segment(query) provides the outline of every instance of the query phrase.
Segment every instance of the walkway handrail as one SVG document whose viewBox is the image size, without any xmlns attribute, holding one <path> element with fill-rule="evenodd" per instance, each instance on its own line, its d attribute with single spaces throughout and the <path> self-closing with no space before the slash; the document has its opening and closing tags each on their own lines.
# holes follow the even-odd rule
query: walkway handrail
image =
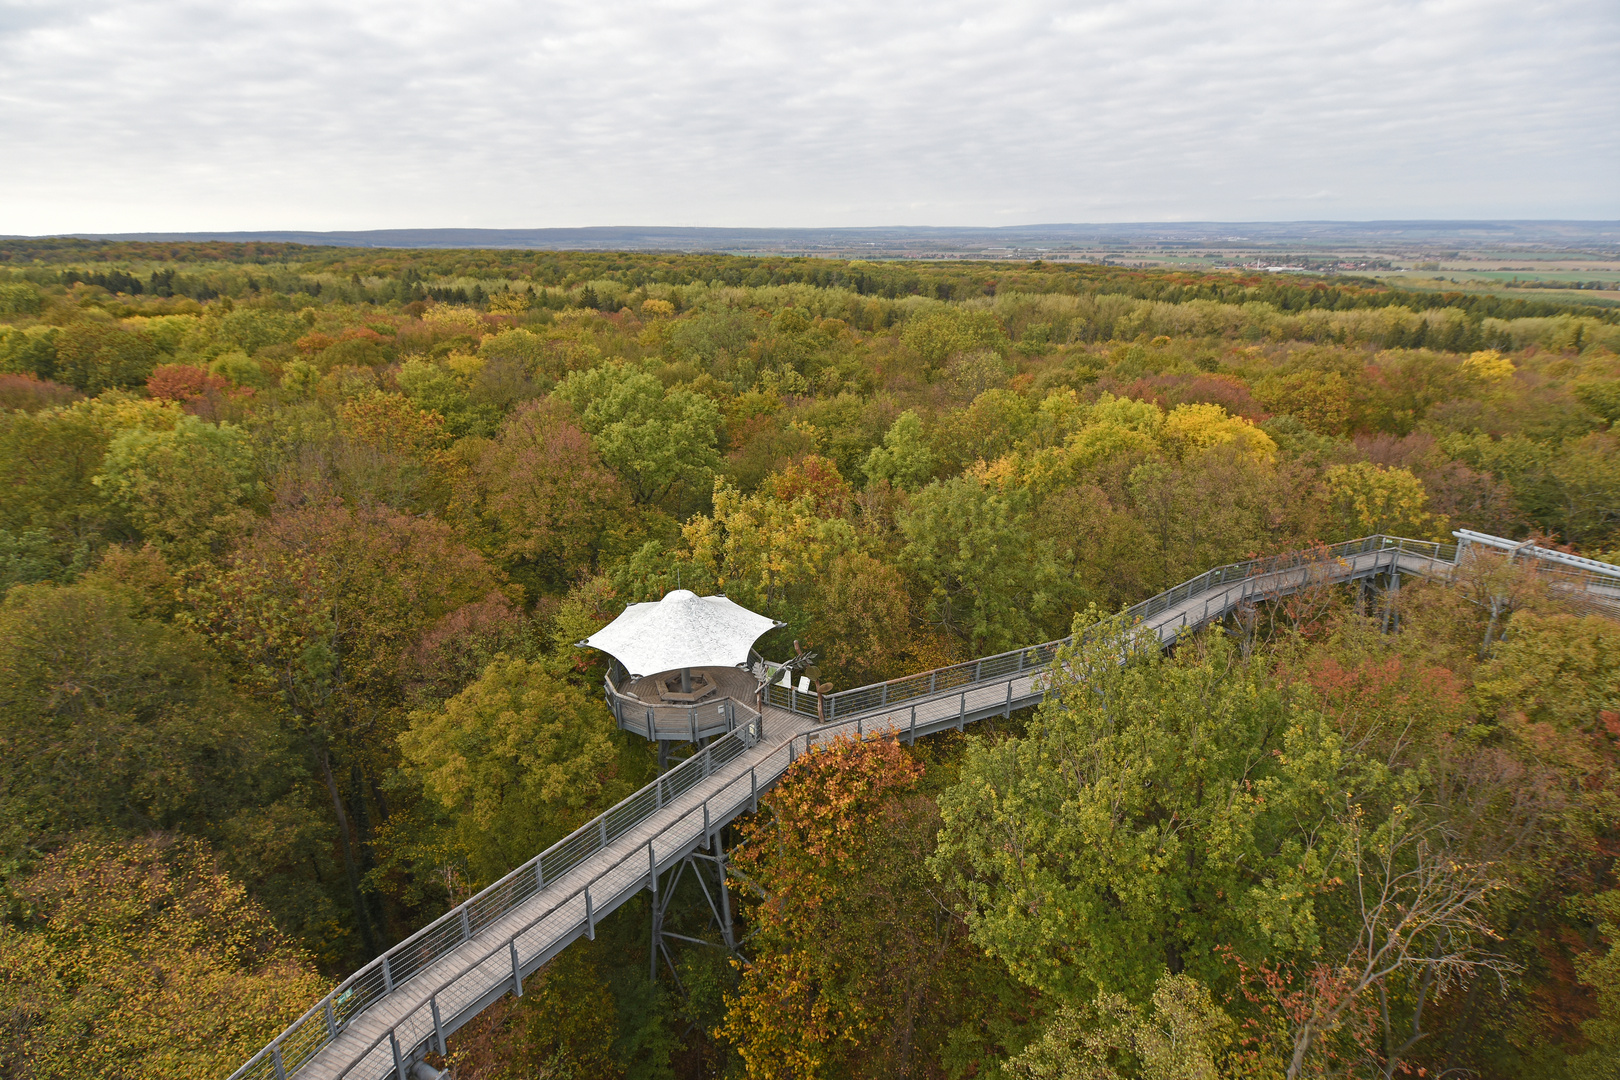
<svg viewBox="0 0 1620 1080">
<path fill-rule="evenodd" d="M 1479 544 L 1514 555 L 1528 555 L 1544 561 L 1560 564 L 1609 578 L 1620 579 L 1620 566 L 1539 546 L 1531 541 L 1516 542 L 1503 538 L 1466 529 L 1452 531 L 1463 547 L 1472 544 Z"/>
<path fill-rule="evenodd" d="M 806 716 L 822 716 L 829 721 L 921 697 L 929 697 L 984 681 L 997 679 L 1049 663 L 1056 650 L 1071 643 L 1070 636 L 1048 642 L 827 695 L 821 700 L 822 712 L 818 713 L 816 695 L 773 683 L 769 690 L 769 704 Z M 1433 559 L 1455 562 L 1457 545 L 1377 534 L 1355 540 L 1226 565 L 1174 586 L 1125 610 L 1127 620 L 1144 620 L 1161 611 L 1226 584 L 1319 561 L 1392 549 Z"/>
<path fill-rule="evenodd" d="M 348 1075 L 385 1042 L 391 1043 L 394 1071 L 402 1077 L 420 1040 L 400 1044 L 398 1031 L 421 1016 L 425 1009 L 430 1013 L 433 1038 L 442 1054 L 445 1034 L 438 1003 L 439 996 L 469 972 L 506 951 L 512 954 L 511 988 L 521 994 L 522 967 L 516 952 L 517 940 L 576 900 L 585 899 L 581 928 L 587 935 L 594 935 L 593 909 L 590 888 L 621 865 L 622 861 L 600 871 L 588 881 L 508 933 L 451 976 L 438 982 L 422 1002 L 392 1021 L 385 1030 L 375 1038 L 338 1073 L 339 1080 Z M 711 832 L 726 820 L 735 807 L 722 806 L 719 813 L 711 809 L 711 804 L 727 796 L 734 804 L 755 803 L 768 783 L 762 786 L 759 774 L 760 764 L 755 764 L 692 807 L 667 822 L 652 836 L 632 848 L 647 852 L 647 877 L 661 872 L 656 846 L 659 840 L 680 824 L 701 815 L 704 829 Z M 295 1058 L 288 1054 L 288 1037 L 317 1014 L 342 990 L 341 986 L 231 1076 L 231 1080 L 253 1076 L 284 1080 L 330 1041 L 335 1031 L 313 1048 Z M 785 753 L 788 767 L 801 755 L 813 751 L 816 741 L 824 741 L 829 732 L 821 730 L 797 733 L 770 752 L 770 759 Z M 682 768 L 698 763 L 724 740 L 719 740 L 683 763 Z M 726 796 L 746 778 L 749 790 Z M 508 877 L 519 875 L 539 860 L 534 860 Z M 724 738 L 741 740 L 742 731 Z M 703 766 L 706 776 L 713 766 Z M 659 779 L 667 780 L 676 770 Z M 642 791 L 655 789 L 656 782 Z M 458 915 L 459 907 L 447 919 Z M 738 755 L 732 752 L 726 761 Z"/>
<path fill-rule="evenodd" d="M 763 717 L 739 703 L 740 723 L 732 730 L 455 908 L 380 955 L 346 979 L 234 1073 L 231 1080 L 259 1077 L 281 1080 L 319 1052 L 355 1016 L 513 910 L 545 887 L 660 811 L 665 806 L 763 738 Z"/>
<path fill-rule="evenodd" d="M 621 864 L 615 864 L 603 869 L 584 884 L 529 920 L 516 930 L 503 935 L 500 941 L 454 975 L 439 982 L 425 1001 L 395 1021 L 386 1032 L 374 1039 L 339 1075 L 340 1080 L 362 1062 L 386 1039 L 393 1039 L 396 1058 L 400 1052 L 396 1032 L 425 1008 L 437 1012 L 437 997 L 472 969 L 505 951 L 514 950 L 517 940 L 576 899 L 585 898 L 584 920 L 587 933 L 594 934 L 593 910 L 589 889 Z M 664 825 L 651 837 L 636 846 L 648 852 L 649 875 L 658 871 L 655 843 L 670 830 L 695 815 L 701 814 L 706 824 L 719 818 L 710 812 L 710 803 L 729 787 L 730 783 L 706 797 L 701 804 L 685 811 Z M 759 791 L 757 765 L 749 768 L 750 791 Z M 790 762 L 794 756 L 793 745 L 798 738 L 805 738 L 809 749 L 808 733 L 790 738 L 788 746 Z M 514 955 L 513 982 L 519 984 L 521 966 Z"/>
<path fill-rule="evenodd" d="M 732 697 L 717 697 L 695 704 L 651 703 L 622 692 L 615 686 L 611 673 L 604 677 L 603 690 L 608 706 L 620 728 L 643 735 L 651 741 L 662 735 L 672 735 L 695 744 L 702 738 L 729 732 L 740 724 L 751 722 L 758 714 Z"/>
</svg>

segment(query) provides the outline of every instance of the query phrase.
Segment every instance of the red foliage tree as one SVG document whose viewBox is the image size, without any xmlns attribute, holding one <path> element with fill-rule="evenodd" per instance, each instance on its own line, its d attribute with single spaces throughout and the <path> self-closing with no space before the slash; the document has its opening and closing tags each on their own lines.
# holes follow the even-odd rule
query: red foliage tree
<svg viewBox="0 0 1620 1080">
<path fill-rule="evenodd" d="M 145 382 L 148 392 L 153 399 L 185 403 L 213 392 L 223 392 L 228 386 L 227 381 L 198 367 L 182 364 L 166 364 L 156 368 Z"/>
</svg>

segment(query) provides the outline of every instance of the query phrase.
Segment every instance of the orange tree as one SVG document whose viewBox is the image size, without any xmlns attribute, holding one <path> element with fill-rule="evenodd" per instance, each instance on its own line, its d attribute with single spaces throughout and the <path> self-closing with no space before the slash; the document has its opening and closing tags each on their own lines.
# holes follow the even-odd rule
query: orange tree
<svg viewBox="0 0 1620 1080">
<path fill-rule="evenodd" d="M 748 1077 L 935 1076 L 946 1058 L 960 1071 L 972 1070 L 994 1040 L 994 994 L 1010 987 L 967 941 L 964 927 L 932 886 L 926 863 L 940 822 L 932 800 L 918 790 L 924 768 L 894 741 L 857 741 L 843 737 L 800 758 L 777 788 L 762 800 L 762 813 L 744 825 L 735 865 L 767 898 L 754 905 L 756 959 L 745 967 L 719 1034 L 736 1048 Z"/>
</svg>

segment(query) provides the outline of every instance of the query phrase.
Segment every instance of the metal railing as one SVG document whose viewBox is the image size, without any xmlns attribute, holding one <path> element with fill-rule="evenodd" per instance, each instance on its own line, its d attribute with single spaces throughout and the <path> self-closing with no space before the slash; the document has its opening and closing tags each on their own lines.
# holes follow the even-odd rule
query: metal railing
<svg viewBox="0 0 1620 1080">
<path fill-rule="evenodd" d="M 644 851 L 646 869 L 633 882 L 633 892 L 655 884 L 658 875 L 696 846 L 711 846 L 714 833 L 745 810 L 757 810 L 759 798 L 800 758 L 852 725 L 845 722 L 794 735 L 694 805 L 663 824 L 656 833 L 635 845 L 619 860 L 515 927 L 490 940 L 476 956 L 467 959 L 456 972 L 438 980 L 416 1005 L 393 1020 L 335 1074 L 341 1080 L 365 1063 L 385 1043 L 390 1047 L 383 1076 L 391 1074 L 398 1080 L 409 1080 L 409 1069 L 421 1048 L 446 1052 L 446 1039 L 466 1017 L 446 1010 L 445 1000 L 454 984 L 493 959 L 505 956 L 501 978 L 473 998 L 475 1003 L 496 991 L 521 995 L 526 967 L 532 974 L 537 953 L 531 952 L 527 964 L 518 953 L 518 939 L 583 899 L 583 914 L 556 937 L 594 936 L 596 919 L 607 911 L 592 902 L 592 887 Z M 328 1006 L 347 986 L 381 962 L 381 958 L 346 982 L 235 1073 L 230 1080 L 289 1076 L 331 1040 L 332 1032 L 301 1057 L 293 1057 L 289 1037 L 328 1013 Z M 702 822 L 692 842 L 676 841 L 660 854 L 657 846 L 672 831 L 698 818 Z M 716 742 L 681 766 L 704 768 L 707 777 L 719 763 L 705 767 L 698 763 L 721 744 Z M 445 918 L 466 925 L 459 917 L 465 905 Z M 626 803 L 656 788 L 651 784 Z M 502 881 L 522 876 L 528 865 Z M 739 748 L 725 759 L 734 760 L 743 751 Z M 741 743 L 740 732 L 725 739 Z M 463 936 L 456 947 L 471 939 Z"/>
<path fill-rule="evenodd" d="M 775 683 L 770 686 L 768 703 L 800 715 L 817 717 L 830 721 L 921 698 L 934 696 L 985 681 L 994 681 L 1048 664 L 1057 650 L 1071 642 L 1065 638 L 822 696 L 818 704 L 818 694 Z M 1159 613 L 1224 586 L 1331 560 L 1391 550 L 1439 561 L 1454 562 L 1458 545 L 1376 535 L 1346 542 L 1222 566 L 1174 586 L 1125 610 L 1126 620 L 1146 622 Z"/>
<path fill-rule="evenodd" d="M 604 692 L 608 705 L 621 729 L 641 734 L 650 740 L 664 739 L 697 742 L 701 739 L 731 732 L 738 726 L 758 720 L 758 713 L 730 697 L 720 698 L 691 705 L 662 703 L 654 704 L 618 692 L 610 674 L 604 678 Z"/>
<path fill-rule="evenodd" d="M 388 950 L 339 984 L 324 998 L 234 1073 L 231 1080 L 282 1080 L 311 1059 L 359 1015 L 407 981 L 456 950 L 573 869 L 649 819 L 765 737 L 761 716 L 738 706 L 749 718 L 737 727 L 451 911 Z"/>
</svg>

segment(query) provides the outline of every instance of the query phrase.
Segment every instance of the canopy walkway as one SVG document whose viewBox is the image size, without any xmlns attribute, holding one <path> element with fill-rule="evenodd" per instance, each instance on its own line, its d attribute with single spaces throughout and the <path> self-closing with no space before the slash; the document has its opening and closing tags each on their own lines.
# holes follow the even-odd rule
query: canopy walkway
<svg viewBox="0 0 1620 1080">
<path fill-rule="evenodd" d="M 406 1078 L 427 1051 L 443 1052 L 449 1035 L 506 993 L 522 994 L 524 979 L 580 937 L 593 937 L 598 922 L 642 889 L 659 889 L 659 874 L 700 850 L 713 850 L 720 828 L 747 810 L 814 744 L 843 735 L 886 733 L 912 739 L 1037 704 L 1043 696 L 1043 674 L 1067 638 L 823 697 L 772 684 L 762 715 L 734 701 L 726 732 L 644 788 L 356 972 L 233 1074 L 231 1080 L 322 1080 Z M 1403 573 L 1450 579 L 1469 544 L 1484 544 L 1538 557 L 1546 553 L 1482 534 L 1459 534 L 1463 546 L 1375 536 L 1325 548 L 1216 568 L 1130 608 L 1125 615 L 1168 647 L 1181 634 L 1228 616 L 1242 606 L 1277 599 L 1317 586 L 1384 576 L 1396 587 Z M 1620 568 L 1586 560 L 1554 562 L 1566 573 L 1555 581 L 1579 605 L 1620 618 Z"/>
</svg>

